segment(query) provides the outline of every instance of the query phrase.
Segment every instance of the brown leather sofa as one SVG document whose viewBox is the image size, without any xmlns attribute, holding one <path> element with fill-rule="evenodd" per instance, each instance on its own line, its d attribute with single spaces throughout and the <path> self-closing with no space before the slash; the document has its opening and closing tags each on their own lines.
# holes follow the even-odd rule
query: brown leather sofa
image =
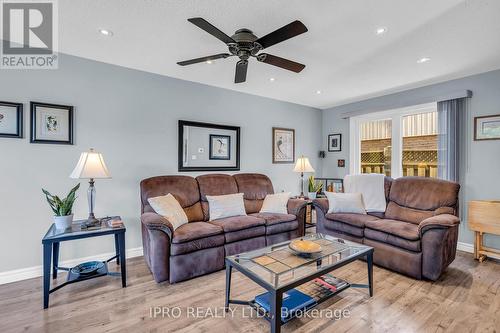
<svg viewBox="0 0 500 333">
<path fill-rule="evenodd" d="M 305 201 L 291 198 L 288 202 L 288 214 L 259 213 L 265 196 L 273 193 L 273 186 L 269 178 L 263 174 L 235 174 L 234 175 L 216 174 L 209 174 L 196 177 L 182 176 L 162 176 L 146 179 L 141 182 L 141 220 L 144 256 L 156 282 L 168 281 L 174 283 L 219 270 L 223 268 L 225 256 L 252 250 L 304 235 Z M 238 216 L 209 221 L 209 210 L 206 195 L 222 195 L 236 193 L 244 193 L 244 202 L 247 216 Z M 174 230 L 170 222 L 154 212 L 146 199 L 163 195 L 171 194 L 180 202 L 190 222 Z"/>
<path fill-rule="evenodd" d="M 441 180 L 419 177 L 404 177 L 393 180 L 386 177 L 385 184 L 385 190 L 387 205 L 385 213 L 369 214 L 338 214 L 328 213 L 328 199 L 321 198 L 313 201 L 317 214 L 317 232 L 327 234 L 365 244 L 375 248 L 374 257 L 374 263 L 381 266 L 418 279 L 424 278 L 435 281 L 455 258 L 460 220 L 457 216 L 458 196 L 460 185 L 456 183 Z"/>
</svg>

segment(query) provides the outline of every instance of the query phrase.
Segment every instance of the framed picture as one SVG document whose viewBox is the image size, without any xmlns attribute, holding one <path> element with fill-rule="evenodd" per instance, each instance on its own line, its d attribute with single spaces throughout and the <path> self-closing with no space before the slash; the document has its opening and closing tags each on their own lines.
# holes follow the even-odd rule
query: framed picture
<svg viewBox="0 0 500 333">
<path fill-rule="evenodd" d="M 474 118 L 474 141 L 489 140 L 500 140 L 500 115 L 493 115 L 489 116 L 482 116 Z"/>
<path fill-rule="evenodd" d="M 23 103 L 0 102 L 0 137 L 17 138 L 23 138 Z"/>
<path fill-rule="evenodd" d="M 209 137 L 210 142 L 209 145 L 209 160 L 231 160 L 231 136 L 227 135 L 222 135 L 210 134 Z"/>
<path fill-rule="evenodd" d="M 341 168 L 345 168 L 345 160 L 343 159 L 338 159 L 338 167 Z"/>
<path fill-rule="evenodd" d="M 236 171 L 240 170 L 240 127 L 207 123 L 179 120 L 178 126 L 178 172 L 205 171 Z"/>
<path fill-rule="evenodd" d="M 341 147 L 342 135 L 340 134 L 331 134 L 329 135 L 328 136 L 328 151 L 331 152 L 339 152 L 341 151 Z"/>
<path fill-rule="evenodd" d="M 293 164 L 295 161 L 295 129 L 278 128 L 274 127 L 272 129 L 272 163 L 289 163 Z"/>
<path fill-rule="evenodd" d="M 61 144 L 73 145 L 73 107 L 71 106 L 31 102 L 31 132 L 30 143 Z"/>
</svg>

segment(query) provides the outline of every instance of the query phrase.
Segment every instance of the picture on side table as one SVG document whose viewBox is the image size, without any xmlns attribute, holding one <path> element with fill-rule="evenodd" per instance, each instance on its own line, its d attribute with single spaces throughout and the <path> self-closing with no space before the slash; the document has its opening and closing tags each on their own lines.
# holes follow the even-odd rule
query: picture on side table
<svg viewBox="0 0 500 333">
<path fill-rule="evenodd" d="M 230 154 L 231 150 L 231 137 L 228 135 L 218 135 L 210 134 L 209 137 L 210 142 L 209 145 L 209 160 L 231 160 Z"/>
<path fill-rule="evenodd" d="M 23 103 L 0 102 L 0 137 L 17 138 L 23 138 Z"/>
<path fill-rule="evenodd" d="M 73 106 L 58 105 L 34 102 L 31 102 L 31 132 L 30 143 L 36 143 L 59 144 L 64 144 L 73 145 Z"/>
<path fill-rule="evenodd" d="M 493 115 L 489 116 L 482 116 L 474 118 L 474 141 L 489 140 L 500 140 L 500 115 Z"/>
<path fill-rule="evenodd" d="M 272 155 L 273 153 L 272 163 L 295 163 L 295 129 L 278 128 L 274 127 L 272 129 L 273 142 L 272 143 Z"/>
<path fill-rule="evenodd" d="M 328 136 L 328 151 L 331 152 L 340 152 L 341 150 L 341 139 L 342 135 L 340 134 L 331 134 L 329 135 Z"/>
</svg>

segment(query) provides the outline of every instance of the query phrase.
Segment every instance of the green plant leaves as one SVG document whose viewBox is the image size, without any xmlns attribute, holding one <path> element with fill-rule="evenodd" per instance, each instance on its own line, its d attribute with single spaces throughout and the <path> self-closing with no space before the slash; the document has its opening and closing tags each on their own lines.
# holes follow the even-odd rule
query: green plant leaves
<svg viewBox="0 0 500 333">
<path fill-rule="evenodd" d="M 76 199 L 76 193 L 80 186 L 79 182 L 78 184 L 71 189 L 66 198 L 61 200 L 57 195 L 53 195 L 45 189 L 42 189 L 42 193 L 43 192 L 49 205 L 56 216 L 64 216 L 71 215 L 72 211 L 73 205 Z"/>
</svg>

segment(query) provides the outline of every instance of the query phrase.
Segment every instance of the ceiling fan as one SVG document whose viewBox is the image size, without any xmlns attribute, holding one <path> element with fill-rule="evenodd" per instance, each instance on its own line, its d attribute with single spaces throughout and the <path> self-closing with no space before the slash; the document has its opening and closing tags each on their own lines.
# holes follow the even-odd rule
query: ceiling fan
<svg viewBox="0 0 500 333">
<path fill-rule="evenodd" d="M 229 53 L 224 53 L 178 62 L 177 64 L 182 66 L 236 56 L 240 59 L 236 64 L 235 83 L 241 83 L 246 81 L 248 65 L 248 58 L 253 57 L 259 61 L 298 73 L 304 69 L 306 65 L 266 53 L 258 53 L 262 50 L 308 31 L 304 24 L 297 20 L 283 27 L 260 38 L 254 35 L 251 30 L 244 28 L 237 30 L 234 35 L 230 37 L 204 19 L 199 17 L 187 19 L 187 20 L 225 43 L 229 49 Z"/>
</svg>

